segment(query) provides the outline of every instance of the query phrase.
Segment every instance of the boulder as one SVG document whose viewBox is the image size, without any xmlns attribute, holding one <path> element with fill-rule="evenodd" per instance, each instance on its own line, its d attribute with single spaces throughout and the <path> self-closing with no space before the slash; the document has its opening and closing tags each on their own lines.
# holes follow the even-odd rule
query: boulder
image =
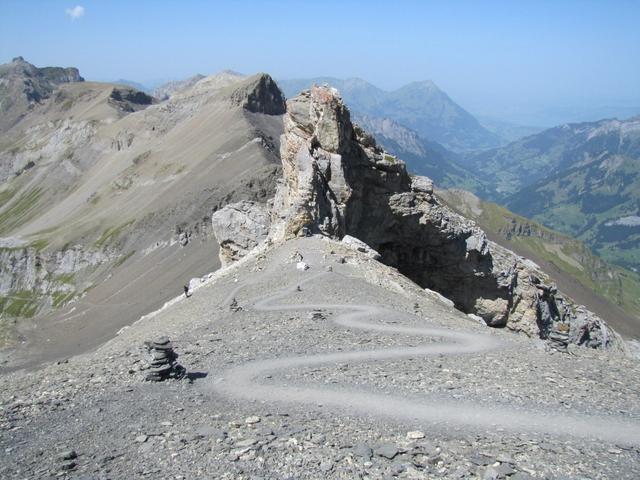
<svg viewBox="0 0 640 480">
<path fill-rule="evenodd" d="M 243 257 L 265 239 L 269 231 L 270 222 L 268 210 L 265 205 L 251 201 L 242 201 L 237 203 L 227 205 L 213 214 L 212 219 L 212 226 L 213 232 L 220 246 L 219 255 L 222 265 L 227 266 Z"/>
</svg>

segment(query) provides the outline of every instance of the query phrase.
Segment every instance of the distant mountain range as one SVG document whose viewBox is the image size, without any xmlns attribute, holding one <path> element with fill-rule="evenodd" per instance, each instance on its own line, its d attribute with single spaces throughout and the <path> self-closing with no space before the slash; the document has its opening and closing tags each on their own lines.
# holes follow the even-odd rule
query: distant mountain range
<svg viewBox="0 0 640 480">
<path fill-rule="evenodd" d="M 442 188 L 456 187 L 472 191 L 484 198 L 495 201 L 518 213 L 582 240 L 607 260 L 636 270 L 640 269 L 640 116 L 623 121 L 615 119 L 564 125 L 548 129 L 520 126 L 485 117 L 477 119 L 454 102 L 432 82 L 416 82 L 389 93 L 361 79 L 339 79 L 328 76 L 302 80 L 287 80 L 279 82 L 288 97 L 314 84 L 328 84 L 338 89 L 353 112 L 356 121 L 373 134 L 388 151 L 403 159 L 414 173 L 430 176 Z"/>
<path fill-rule="evenodd" d="M 485 185 L 477 176 L 457 162 L 458 155 L 436 142 L 424 139 L 416 132 L 388 118 L 374 117 L 366 115 L 354 115 L 354 120 L 367 131 L 373 134 L 378 142 L 388 151 L 406 162 L 409 171 L 419 175 L 427 176 L 434 180 L 436 184 L 444 188 L 457 187 L 475 191 L 482 191 Z"/>
<path fill-rule="evenodd" d="M 194 85 L 199 81 L 207 77 L 201 74 L 197 74 L 193 76 L 183 80 L 173 81 L 168 82 L 161 85 L 154 89 L 153 92 L 153 96 L 160 100 L 165 100 L 171 97 L 175 93 L 189 88 Z"/>
<path fill-rule="evenodd" d="M 507 143 L 517 140 L 524 137 L 538 133 L 546 128 L 541 127 L 529 126 L 516 124 L 492 117 L 484 116 L 476 116 L 476 117 L 482 126 L 499 137 Z"/>
<path fill-rule="evenodd" d="M 151 89 L 150 89 L 145 85 L 139 82 L 133 81 L 134 80 L 123 79 L 119 79 L 112 82 L 109 83 L 111 83 L 128 86 L 140 91 L 147 93 L 151 93 Z"/>
<path fill-rule="evenodd" d="M 376 117 L 388 118 L 415 131 L 422 137 L 439 143 L 452 151 L 464 151 L 495 147 L 505 143 L 497 134 L 491 132 L 480 124 L 472 115 L 457 104 L 431 81 L 415 82 L 390 92 L 385 91 L 361 79 L 341 79 L 330 77 L 318 77 L 309 79 L 281 80 L 278 83 L 287 97 L 295 96 L 302 90 L 309 88 L 313 84 L 328 84 L 338 89 L 346 103 L 355 114 Z"/>
<path fill-rule="evenodd" d="M 613 120 L 562 125 L 516 141 L 504 147 L 458 157 L 457 161 L 480 178 L 485 185 L 480 193 L 527 217 L 535 219 L 550 227 L 570 234 L 586 242 L 606 259 L 631 268 L 640 269 L 640 116 L 623 121 Z"/>
</svg>

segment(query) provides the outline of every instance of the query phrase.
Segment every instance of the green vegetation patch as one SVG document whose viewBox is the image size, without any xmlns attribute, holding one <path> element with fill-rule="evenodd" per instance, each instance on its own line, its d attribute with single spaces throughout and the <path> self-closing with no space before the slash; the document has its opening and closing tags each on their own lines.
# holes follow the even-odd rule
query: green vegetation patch
<svg viewBox="0 0 640 480">
<path fill-rule="evenodd" d="M 0 313 L 12 317 L 24 317 L 29 318 L 34 316 L 38 309 L 39 305 L 39 298 L 37 294 L 31 291 L 25 290 L 12 293 L 11 295 L 0 297 Z"/>
<path fill-rule="evenodd" d="M 0 233 L 5 233 L 24 223 L 32 217 L 36 212 L 36 206 L 43 193 L 43 189 L 38 187 L 30 189 L 22 194 L 0 213 Z"/>
<path fill-rule="evenodd" d="M 118 259 L 115 264 L 115 267 L 118 267 L 125 263 L 128 259 L 136 253 L 136 252 L 134 249 L 126 254 L 118 258 Z"/>
<path fill-rule="evenodd" d="M 98 239 L 95 243 L 95 247 L 101 248 L 112 243 L 130 226 L 134 223 L 134 219 L 129 221 L 119 226 L 107 228 Z"/>
<path fill-rule="evenodd" d="M 52 305 L 55 309 L 63 306 L 75 297 L 75 291 L 67 292 L 57 291 L 52 294 Z"/>
<path fill-rule="evenodd" d="M 13 197 L 16 191 L 10 188 L 6 188 L 1 191 L 0 192 L 0 207 L 4 206 Z"/>
<path fill-rule="evenodd" d="M 60 274 L 55 276 L 54 279 L 56 282 L 73 285 L 75 284 L 75 274 L 73 273 L 66 273 L 64 274 Z"/>
<path fill-rule="evenodd" d="M 28 246 L 37 250 L 37 251 L 41 251 L 45 249 L 48 245 L 49 241 L 46 239 L 41 238 L 34 241 L 30 242 Z"/>
</svg>

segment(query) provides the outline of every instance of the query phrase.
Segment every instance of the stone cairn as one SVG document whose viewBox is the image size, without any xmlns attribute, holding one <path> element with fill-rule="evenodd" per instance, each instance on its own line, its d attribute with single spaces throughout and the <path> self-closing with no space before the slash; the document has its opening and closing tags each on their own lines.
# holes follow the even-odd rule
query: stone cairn
<svg viewBox="0 0 640 480">
<path fill-rule="evenodd" d="M 231 302 L 229 306 L 230 311 L 235 312 L 233 313 L 237 312 L 242 311 L 242 308 L 238 303 L 235 297 L 234 297 Z"/>
<path fill-rule="evenodd" d="M 163 381 L 169 378 L 181 378 L 185 376 L 186 371 L 177 361 L 178 355 L 174 352 L 171 341 L 168 337 L 164 336 L 150 342 L 148 341 L 144 343 L 151 356 L 150 368 L 145 379 L 149 381 Z"/>
</svg>

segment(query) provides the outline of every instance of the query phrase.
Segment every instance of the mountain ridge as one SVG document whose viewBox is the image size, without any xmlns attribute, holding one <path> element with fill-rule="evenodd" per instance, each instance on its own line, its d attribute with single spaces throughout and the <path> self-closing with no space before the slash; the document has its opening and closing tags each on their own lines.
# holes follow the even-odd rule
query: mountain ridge
<svg viewBox="0 0 640 480">
<path fill-rule="evenodd" d="M 560 125 L 496 149 L 461 156 L 460 161 L 466 168 L 478 174 L 490 188 L 479 192 L 485 197 L 503 204 L 511 210 L 584 241 L 607 260 L 637 271 L 640 267 L 639 230 L 632 224 L 616 223 L 627 217 L 634 218 L 640 214 L 640 118 L 635 116 L 625 120 L 611 119 Z"/>
<path fill-rule="evenodd" d="M 34 106 L 11 129 L 0 133 L 0 162 L 4 179 L 0 188 L 0 309 L 2 313 L 0 342 L 26 341 L 26 345 L 44 344 L 44 336 L 56 340 L 57 347 L 36 352 L 30 359 L 18 354 L 16 364 L 34 364 L 73 349 L 78 337 L 68 330 L 81 327 L 87 332 L 86 347 L 109 338 L 118 329 L 158 306 L 191 279 L 215 270 L 217 244 L 211 234 L 210 214 L 233 200 L 266 201 L 274 190 L 278 169 L 276 152 L 282 116 L 260 113 L 278 107 L 273 85 L 264 74 L 246 78 L 207 77 L 204 82 L 164 102 L 157 103 L 144 93 L 120 85 L 94 82 L 65 83 L 52 90 L 49 97 Z"/>
<path fill-rule="evenodd" d="M 332 77 L 318 77 L 308 79 L 278 80 L 287 98 L 296 95 L 300 90 L 309 88 L 313 83 L 320 84 L 326 83 L 338 89 L 346 102 L 355 113 L 379 117 L 388 117 L 397 122 L 416 131 L 425 138 L 436 141 L 453 150 L 466 150 L 498 145 L 500 142 L 497 136 L 487 130 L 468 112 L 451 100 L 449 96 L 437 87 L 433 81 L 429 80 L 411 83 L 392 91 L 385 91 L 366 81 L 359 78 L 340 79 Z"/>
</svg>

